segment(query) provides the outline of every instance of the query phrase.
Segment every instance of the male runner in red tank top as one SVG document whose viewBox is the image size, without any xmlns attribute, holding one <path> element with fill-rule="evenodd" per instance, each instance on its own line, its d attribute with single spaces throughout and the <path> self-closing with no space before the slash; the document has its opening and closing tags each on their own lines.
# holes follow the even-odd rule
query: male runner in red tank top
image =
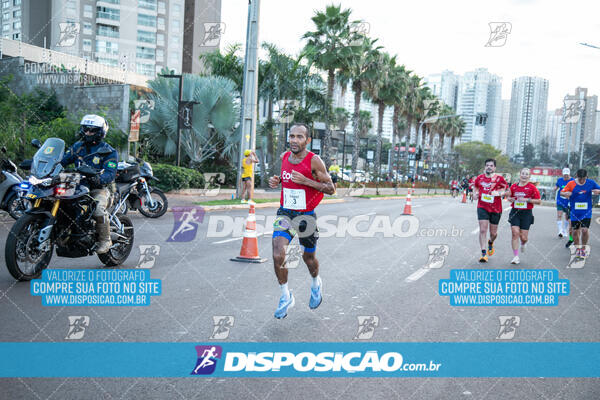
<svg viewBox="0 0 600 400">
<path fill-rule="evenodd" d="M 486 159 L 484 174 L 479 175 L 474 182 L 474 186 L 475 194 L 478 198 L 477 211 L 479 226 L 479 239 L 481 250 L 481 256 L 478 262 L 488 262 L 488 256 L 493 255 L 495 251 L 493 244 L 497 236 L 498 226 L 502 212 L 502 203 L 501 199 L 508 187 L 508 184 L 502 176 L 495 173 L 496 169 L 496 159 Z M 489 230 L 489 240 L 487 240 L 488 228 Z"/>
<path fill-rule="evenodd" d="M 273 248 L 274 269 L 281 289 L 281 296 L 274 317 L 280 319 L 286 317 L 288 309 L 294 306 L 295 300 L 293 295 L 288 288 L 288 271 L 285 264 L 287 247 L 295 235 L 298 234 L 300 244 L 303 248 L 303 259 L 307 266 L 312 277 L 311 292 L 309 303 L 311 310 L 316 308 L 322 303 L 322 283 L 319 274 L 319 263 L 315 255 L 318 236 L 317 219 L 314 209 L 322 199 L 324 194 L 335 194 L 335 188 L 323 162 L 320 157 L 305 149 L 310 142 L 309 128 L 303 124 L 295 124 L 290 128 L 289 137 L 291 151 L 285 153 L 282 157 L 281 175 L 270 177 L 269 182 L 270 188 L 277 188 L 281 183 L 282 187 L 280 202 L 280 207 L 277 212 L 278 218 L 274 221 L 272 242 Z"/>
</svg>

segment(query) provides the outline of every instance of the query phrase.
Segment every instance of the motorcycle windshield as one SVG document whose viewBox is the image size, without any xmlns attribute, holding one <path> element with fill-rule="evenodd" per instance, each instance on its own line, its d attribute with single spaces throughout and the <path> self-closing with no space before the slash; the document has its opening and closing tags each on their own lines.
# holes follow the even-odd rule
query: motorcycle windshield
<svg viewBox="0 0 600 400">
<path fill-rule="evenodd" d="M 45 178 L 52 174 L 55 175 L 63 169 L 58 167 L 64 155 L 65 147 L 65 143 L 62 139 L 56 138 L 50 138 L 45 141 L 43 145 L 36 153 L 33 158 L 31 169 L 31 174 L 39 179 Z"/>
</svg>

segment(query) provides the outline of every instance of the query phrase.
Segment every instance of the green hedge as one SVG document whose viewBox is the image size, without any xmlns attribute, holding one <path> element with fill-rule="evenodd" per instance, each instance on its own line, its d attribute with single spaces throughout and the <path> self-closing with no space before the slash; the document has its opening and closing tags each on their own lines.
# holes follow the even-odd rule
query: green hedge
<svg viewBox="0 0 600 400">
<path fill-rule="evenodd" d="M 167 164 L 155 164 L 153 167 L 154 176 L 160 180 L 156 184 L 157 187 L 166 192 L 173 190 L 177 190 L 191 188 L 204 188 L 204 176 L 199 172 L 193 169 L 175 166 Z"/>
</svg>

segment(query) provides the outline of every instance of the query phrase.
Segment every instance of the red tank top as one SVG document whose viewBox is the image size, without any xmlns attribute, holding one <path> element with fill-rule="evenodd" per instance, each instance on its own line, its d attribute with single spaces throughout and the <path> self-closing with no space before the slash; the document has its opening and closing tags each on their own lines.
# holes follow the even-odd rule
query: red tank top
<svg viewBox="0 0 600 400">
<path fill-rule="evenodd" d="M 315 180 L 312 174 L 311 162 L 312 158 L 315 154 L 309 151 L 305 158 L 298 164 L 293 164 L 289 162 L 290 150 L 284 154 L 281 167 L 281 176 L 282 189 L 280 199 L 280 204 L 283 208 L 303 212 L 312 211 L 320 202 L 325 194 L 311 187 L 292 182 L 291 177 L 294 170 L 300 173 L 310 179 Z"/>
</svg>

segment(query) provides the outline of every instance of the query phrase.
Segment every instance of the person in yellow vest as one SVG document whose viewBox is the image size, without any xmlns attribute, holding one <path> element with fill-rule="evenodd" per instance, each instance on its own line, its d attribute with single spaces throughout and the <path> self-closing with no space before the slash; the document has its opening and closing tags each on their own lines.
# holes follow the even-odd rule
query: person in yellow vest
<svg viewBox="0 0 600 400">
<path fill-rule="evenodd" d="M 340 166 L 335 162 L 335 158 L 331 156 L 331 164 L 329 168 L 329 173 L 332 179 L 332 182 L 335 184 L 340 176 L 341 172 Z"/>
<path fill-rule="evenodd" d="M 241 203 L 247 203 L 253 199 L 253 184 L 254 164 L 259 162 L 255 152 L 253 150 L 247 149 L 244 153 L 245 156 L 242 161 L 242 182 Z M 245 200 L 244 198 L 244 194 L 247 193 Z"/>
<path fill-rule="evenodd" d="M 331 164 L 328 170 L 335 187 L 338 180 L 338 179 L 341 175 L 341 171 L 340 167 L 335 161 L 335 157 L 331 157 Z M 336 194 L 335 192 L 334 195 Z"/>
</svg>

